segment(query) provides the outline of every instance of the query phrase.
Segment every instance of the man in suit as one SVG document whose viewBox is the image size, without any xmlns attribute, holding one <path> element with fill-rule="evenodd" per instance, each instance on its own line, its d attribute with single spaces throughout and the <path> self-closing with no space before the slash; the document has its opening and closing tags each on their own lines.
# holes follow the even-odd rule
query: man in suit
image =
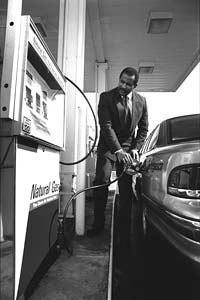
<svg viewBox="0 0 200 300">
<path fill-rule="evenodd" d="M 132 163 L 134 159 L 139 159 L 138 152 L 142 145 L 147 135 L 148 127 L 148 117 L 146 99 L 134 91 L 139 78 L 138 73 L 133 67 L 127 67 L 120 73 L 118 87 L 101 94 L 98 107 L 98 115 L 100 127 L 100 136 L 97 148 L 96 177 L 95 175 L 94 185 L 100 185 L 109 183 L 112 169 L 115 163 L 117 176 L 121 174 L 124 168 L 124 164 L 128 165 Z M 118 183 L 120 199 L 119 202 L 119 232 L 122 239 L 126 242 L 129 240 L 132 202 L 134 196 L 132 188 L 132 176 L 124 173 Z M 103 231 L 105 218 L 104 213 L 107 201 L 108 191 L 108 187 L 94 189 L 94 218 L 93 227 L 87 231 L 89 237 L 93 237 Z"/>
</svg>

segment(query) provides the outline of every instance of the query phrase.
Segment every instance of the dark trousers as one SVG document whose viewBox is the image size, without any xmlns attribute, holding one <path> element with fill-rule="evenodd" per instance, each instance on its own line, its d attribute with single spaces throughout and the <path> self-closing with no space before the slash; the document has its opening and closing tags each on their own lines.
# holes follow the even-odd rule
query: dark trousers
<svg viewBox="0 0 200 300">
<path fill-rule="evenodd" d="M 118 226 L 120 239 L 126 241 L 130 236 L 131 215 L 132 203 L 134 195 L 132 188 L 132 176 L 128 175 L 125 172 L 118 182 L 120 199 L 119 202 L 119 209 L 118 213 L 119 217 L 119 222 Z M 94 197 L 94 227 L 103 227 L 105 219 L 105 214 L 104 216 L 107 201 L 108 193 L 108 187 L 104 187 L 102 188 L 94 189 L 93 193 Z M 97 160 L 96 169 L 96 177 L 95 175 L 94 185 L 99 185 L 110 182 L 111 172 L 114 166 L 114 162 L 107 157 L 103 156 L 98 156 Z M 123 170 L 123 164 L 116 163 L 116 169 L 117 177 L 119 177 Z"/>
</svg>

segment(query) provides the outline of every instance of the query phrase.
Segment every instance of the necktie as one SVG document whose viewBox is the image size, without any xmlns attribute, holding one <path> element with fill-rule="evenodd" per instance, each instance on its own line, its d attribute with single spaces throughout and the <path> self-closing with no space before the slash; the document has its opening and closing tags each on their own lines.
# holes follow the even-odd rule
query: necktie
<svg viewBox="0 0 200 300">
<path fill-rule="evenodd" d="M 129 113 L 128 98 L 129 97 L 123 97 L 122 99 L 123 101 L 122 102 L 124 109 L 124 121 L 126 125 L 128 122 L 129 116 L 130 118 Z"/>
</svg>

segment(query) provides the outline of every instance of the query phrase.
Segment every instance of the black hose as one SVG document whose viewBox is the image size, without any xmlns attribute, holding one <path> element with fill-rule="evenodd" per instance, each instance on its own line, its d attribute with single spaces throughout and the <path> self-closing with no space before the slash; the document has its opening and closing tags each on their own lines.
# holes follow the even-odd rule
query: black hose
<svg viewBox="0 0 200 300">
<path fill-rule="evenodd" d="M 70 255 L 72 255 L 73 251 L 74 250 L 70 247 L 69 242 L 65 237 L 64 230 L 64 224 L 67 212 L 72 201 L 81 193 L 90 190 L 98 188 L 106 187 L 114 183 L 115 182 L 120 180 L 127 168 L 127 166 L 124 166 L 124 168 L 121 174 L 111 182 L 105 184 L 99 185 L 94 186 L 80 190 L 73 194 L 73 195 L 69 200 L 66 205 L 64 209 L 64 211 L 60 221 L 59 220 L 58 229 L 58 233 L 59 237 L 58 238 L 60 245 L 61 249 L 64 246 Z M 53 221 L 58 211 L 58 209 L 56 209 L 53 215 L 50 223 L 49 236 L 49 249 L 50 247 L 50 242 L 52 227 Z"/>
<path fill-rule="evenodd" d="M 76 192 L 69 200 L 66 205 L 63 212 L 63 220 L 65 219 L 68 209 L 71 203 L 80 193 L 85 192 L 89 190 L 105 187 L 109 186 L 110 185 L 115 182 L 120 180 L 127 168 L 127 166 L 124 166 L 122 173 L 116 178 L 112 181 L 108 183 L 100 185 L 93 186 L 88 188 L 85 188 Z"/>
<path fill-rule="evenodd" d="M 87 154 L 86 156 L 79 160 L 74 162 L 66 162 L 60 161 L 60 164 L 65 165 L 74 165 L 79 163 L 87 159 L 87 158 L 93 151 L 95 147 L 97 141 L 98 135 L 98 129 L 96 117 L 91 105 L 89 101 L 83 92 L 71 79 L 66 76 L 64 76 L 66 80 L 70 82 L 71 84 L 75 86 L 75 87 L 82 95 L 85 99 L 89 106 L 93 116 L 95 125 L 95 136 L 93 144 L 90 150 Z M 59 236 L 59 240 L 60 244 L 63 243 L 65 247 L 71 256 L 73 250 L 70 248 L 64 234 L 64 222 L 65 218 L 69 205 L 72 201 L 74 199 L 74 195 L 76 195 L 84 191 L 85 190 L 82 190 L 77 193 L 73 195 L 73 196 L 69 201 L 67 208 L 65 206 L 65 215 L 62 216 L 62 220 L 61 224 L 58 224 L 59 230 L 58 228 Z M 49 233 L 49 242 L 48 240 L 49 247 L 50 249 L 51 243 L 51 235 L 53 222 L 56 215 L 58 211 L 58 209 L 57 208 L 53 215 L 51 219 Z M 61 239 L 63 240 L 61 243 Z"/>
<path fill-rule="evenodd" d="M 124 166 L 124 168 L 122 172 L 119 177 L 118 177 L 114 180 L 108 183 L 100 185 L 94 186 L 77 191 L 69 200 L 66 205 L 62 216 L 62 222 L 58 225 L 61 227 L 60 232 L 61 237 L 63 240 L 65 246 L 70 255 L 71 253 L 72 255 L 72 251 L 67 242 L 64 233 L 64 223 L 68 209 L 72 201 L 81 193 L 90 190 L 98 188 L 106 187 L 119 180 L 123 175 L 127 168 L 127 166 Z M 81 159 L 74 162 L 66 162 L 60 161 L 60 164 L 65 165 L 74 165 L 79 163 L 87 159 L 87 158 L 93 151 L 95 147 L 97 141 L 98 135 L 98 129 L 96 117 L 89 101 L 83 92 L 71 79 L 66 76 L 64 76 L 66 80 L 76 87 L 76 88 L 82 95 L 85 99 L 89 106 L 93 116 L 95 124 L 95 138 L 92 146 L 90 150 L 86 155 L 86 156 Z M 49 240 L 49 247 L 50 245 L 50 241 L 51 229 L 53 221 L 54 218 L 57 212 L 57 209 L 53 215 L 50 225 Z"/>
<path fill-rule="evenodd" d="M 65 165 L 74 165 L 79 163 L 87 159 L 87 158 L 93 151 L 95 147 L 97 141 L 98 135 L 98 129 L 96 117 L 91 105 L 89 101 L 81 89 L 70 79 L 66 76 L 64 76 L 66 79 L 68 81 L 77 88 L 77 89 L 82 95 L 85 99 L 89 106 L 91 111 L 94 118 L 95 126 L 95 136 L 93 144 L 90 150 L 86 155 L 86 156 L 81 159 L 74 162 L 66 162 L 60 161 L 60 164 Z"/>
<path fill-rule="evenodd" d="M 62 218 L 63 219 L 57 218 L 59 219 L 58 223 L 57 236 L 58 234 L 57 241 L 57 245 L 58 249 L 60 249 L 65 248 L 68 252 L 70 256 L 72 255 L 73 251 L 72 247 L 70 245 L 68 240 L 66 239 L 64 231 L 65 226 L 64 225 L 64 219 Z M 52 227 L 54 219 L 58 212 L 58 209 L 56 209 L 53 214 L 51 220 L 49 230 L 48 244 L 50 250 L 51 247 L 51 239 Z"/>
</svg>

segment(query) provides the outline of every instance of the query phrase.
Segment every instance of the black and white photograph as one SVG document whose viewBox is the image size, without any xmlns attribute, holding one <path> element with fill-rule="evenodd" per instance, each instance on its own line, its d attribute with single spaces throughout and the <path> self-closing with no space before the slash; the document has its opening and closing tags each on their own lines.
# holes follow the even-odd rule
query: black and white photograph
<svg viewBox="0 0 200 300">
<path fill-rule="evenodd" d="M 0 300 L 197 300 L 200 296 L 200 42 L 200 0 L 0 0 Z"/>
</svg>

